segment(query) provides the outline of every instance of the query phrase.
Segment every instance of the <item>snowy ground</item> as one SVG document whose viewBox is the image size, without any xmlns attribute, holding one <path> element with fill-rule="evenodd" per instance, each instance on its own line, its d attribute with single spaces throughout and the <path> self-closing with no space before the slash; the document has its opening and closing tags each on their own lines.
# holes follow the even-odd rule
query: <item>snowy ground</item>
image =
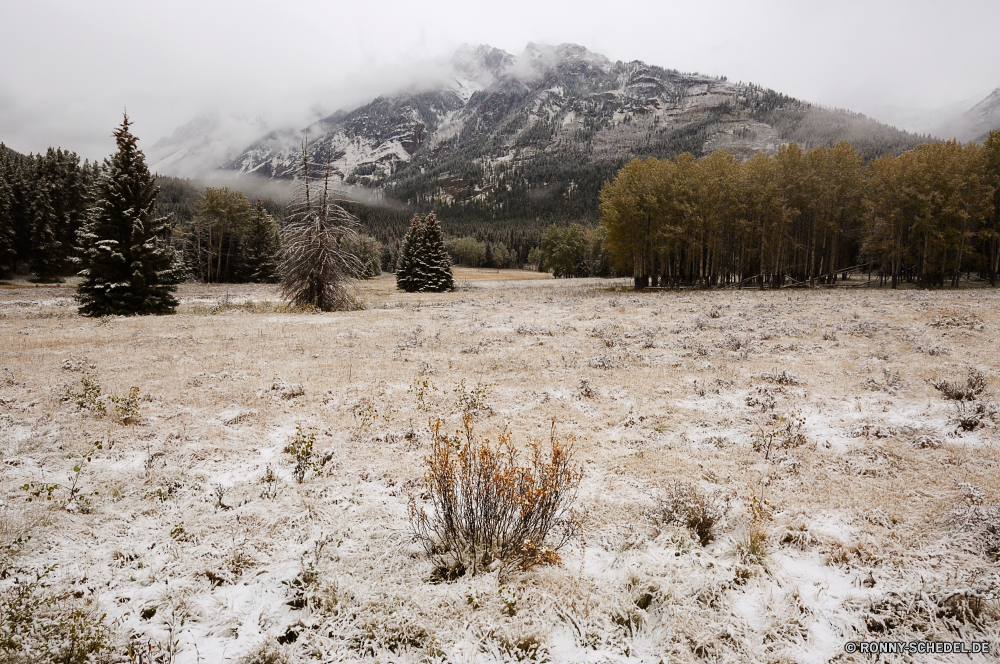
<svg viewBox="0 0 1000 664">
<path fill-rule="evenodd" d="M 0 590 L 55 565 L 39 586 L 106 620 L 122 653 L 129 641 L 177 663 L 263 661 L 261 646 L 271 643 L 290 661 L 812 662 L 869 660 L 843 651 L 847 640 L 989 641 L 1000 649 L 1000 576 L 995 563 L 1000 451 L 992 398 L 1000 363 L 1000 294 L 986 290 L 942 291 L 627 292 L 623 282 L 576 280 L 504 280 L 505 274 L 468 273 L 459 292 L 441 295 L 400 295 L 386 278 L 364 284 L 365 311 L 333 314 L 278 314 L 263 301 L 278 301 L 272 288 L 183 286 L 178 316 L 90 320 L 76 316 L 68 288 L 0 288 Z M 586 471 L 576 505 L 587 513 L 584 538 L 563 552 L 564 566 L 538 568 L 503 579 L 491 574 L 432 584 L 430 563 L 409 535 L 408 496 L 420 494 L 431 417 L 457 428 L 462 383 L 467 391 L 484 388 L 486 407 L 475 419 L 478 433 L 492 438 L 508 423 L 518 444 L 546 439 L 554 416 L 561 437 L 576 436 L 576 459 Z M 710 542 L 703 547 L 691 531 L 657 517 L 658 498 L 676 481 L 689 482 L 729 505 Z M 130 426 L 63 400 L 87 375 L 97 378 L 104 394 L 126 396 L 137 385 L 141 420 Z M 991 376 L 976 427 L 961 427 L 957 401 L 947 399 L 930 381 L 965 382 L 970 366 Z M 296 484 L 286 446 L 298 427 L 314 433 L 323 471 Z M 755 522 L 765 537 L 763 556 L 744 556 L 740 544 L 751 528 L 750 496 L 767 499 L 771 510 Z M 970 661 L 969 656 L 917 655 L 906 661 Z M 786 419 L 770 447 L 761 444 L 780 416 Z M 796 416 L 805 419 L 794 437 L 786 425 Z"/>
</svg>

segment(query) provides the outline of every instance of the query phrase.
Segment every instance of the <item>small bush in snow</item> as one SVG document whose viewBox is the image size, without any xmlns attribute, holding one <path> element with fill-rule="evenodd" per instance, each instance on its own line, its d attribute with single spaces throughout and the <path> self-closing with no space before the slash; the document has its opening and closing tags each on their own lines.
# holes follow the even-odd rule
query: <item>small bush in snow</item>
<svg viewBox="0 0 1000 664">
<path fill-rule="evenodd" d="M 768 552 L 768 535 L 765 523 L 771 519 L 772 508 L 769 502 L 762 495 L 752 494 L 747 503 L 747 517 L 744 534 L 736 539 L 736 549 L 739 557 L 744 564 L 764 565 Z"/>
<path fill-rule="evenodd" d="M 42 582 L 52 570 L 53 565 L 30 581 L 18 579 L 0 594 L 0 662 L 43 664 L 85 664 L 118 661 L 113 655 L 111 641 L 111 630 L 105 622 L 105 616 L 94 613 L 85 604 L 73 601 L 68 593 L 54 593 Z"/>
<path fill-rule="evenodd" d="M 307 433 L 303 432 L 301 428 L 297 426 L 295 436 L 284 449 L 284 452 L 291 455 L 295 462 L 295 467 L 293 471 L 293 475 L 299 484 L 303 481 L 307 472 L 311 469 L 318 472 L 317 467 L 313 460 L 314 453 L 313 448 L 315 441 L 315 435 L 313 432 Z"/>
<path fill-rule="evenodd" d="M 903 380 L 898 372 L 893 373 L 888 367 L 883 367 L 883 380 L 880 381 L 871 376 L 867 377 L 865 384 L 865 388 L 871 391 L 883 391 L 894 395 L 904 384 Z"/>
<path fill-rule="evenodd" d="M 239 660 L 239 664 L 288 664 L 290 660 L 280 647 L 268 641 L 266 641 L 259 646 L 251 651 Z"/>
<path fill-rule="evenodd" d="M 672 482 L 665 487 L 663 496 L 657 496 L 657 506 L 652 516 L 657 523 L 679 525 L 687 528 L 695 535 L 703 547 L 713 540 L 715 527 L 725 514 L 729 501 L 717 494 L 704 491 L 694 484 L 682 482 Z"/>
<path fill-rule="evenodd" d="M 800 385 L 801 381 L 798 377 L 784 369 L 779 372 L 776 367 L 770 372 L 766 372 L 761 375 L 764 381 L 779 385 Z"/>
<path fill-rule="evenodd" d="M 440 420 L 432 425 L 432 452 L 426 459 L 425 486 L 430 496 L 430 511 L 416 504 L 416 498 L 410 497 L 410 522 L 413 533 L 435 565 L 438 577 L 451 580 L 465 574 L 496 570 L 501 574 L 542 564 L 558 564 L 561 560 L 558 551 L 579 534 L 579 524 L 571 510 L 583 472 L 573 460 L 573 446 L 557 440 L 553 423 L 548 451 L 532 442 L 528 466 L 518 464 L 518 453 L 507 430 L 501 433 L 496 444 L 476 437 L 471 424 L 472 416 L 465 414 L 463 431 L 452 437 L 442 433 Z"/>
<path fill-rule="evenodd" d="M 997 415 L 997 406 L 992 402 L 986 402 L 978 401 L 960 401 L 955 404 L 957 413 L 955 421 L 963 431 L 973 431 L 985 425 L 984 419 L 995 419 Z"/>
<path fill-rule="evenodd" d="M 801 430 L 807 419 L 802 415 L 801 411 L 797 411 L 793 416 L 776 418 L 772 415 L 773 426 L 758 425 L 758 430 L 752 437 L 752 443 L 754 451 L 764 453 L 767 460 L 772 450 L 791 447 L 797 447 L 805 443 L 806 439 Z"/>
<path fill-rule="evenodd" d="M 470 390 L 466 390 L 464 378 L 454 390 L 457 396 L 455 405 L 456 409 L 464 415 L 473 416 L 483 414 L 488 415 L 492 415 L 494 411 L 488 402 L 488 398 L 487 385 L 478 385 Z"/>
<path fill-rule="evenodd" d="M 103 394 L 101 385 L 96 375 L 84 371 L 81 377 L 82 391 L 76 392 L 72 386 L 67 389 L 62 401 L 73 403 L 79 408 L 97 415 L 103 415 L 107 413 L 109 403 L 113 406 L 118 421 L 126 425 L 136 424 L 141 418 L 139 403 L 139 388 L 132 385 L 128 396 L 122 396 Z"/>
<path fill-rule="evenodd" d="M 83 372 L 81 379 L 83 389 L 79 392 L 74 391 L 73 387 L 68 388 L 63 399 L 64 401 L 72 403 L 82 410 L 86 410 L 92 413 L 99 414 L 104 414 L 106 411 L 106 401 L 102 394 L 102 389 L 97 377 L 87 372 Z"/>
<path fill-rule="evenodd" d="M 129 425 L 138 423 L 141 418 L 141 413 L 139 405 L 139 387 L 132 386 L 127 397 L 111 395 L 108 400 L 113 404 L 118 420 L 123 424 Z"/>
<path fill-rule="evenodd" d="M 946 380 L 932 381 L 932 385 L 948 399 L 960 401 L 972 401 L 976 399 L 984 393 L 987 386 L 988 380 L 987 375 L 975 368 L 970 368 L 965 384 L 958 381 L 953 383 Z"/>
</svg>

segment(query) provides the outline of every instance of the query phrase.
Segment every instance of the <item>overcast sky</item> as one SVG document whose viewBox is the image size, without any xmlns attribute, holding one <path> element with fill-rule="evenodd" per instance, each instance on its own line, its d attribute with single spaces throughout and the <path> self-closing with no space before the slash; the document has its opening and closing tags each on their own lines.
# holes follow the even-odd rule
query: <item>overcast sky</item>
<svg viewBox="0 0 1000 664">
<path fill-rule="evenodd" d="M 614 60 L 641 60 L 661 66 L 755 82 L 801 99 L 854 110 L 916 128 L 928 119 L 910 111 L 968 107 L 1000 85 L 997 29 L 1000 24 L 1000 0 L 774 0 L 594 1 L 502 0 L 492 3 L 451 0 L 376 0 L 345 2 L 325 0 L 159 0 L 0 0 L 3 37 L 0 41 L 0 140 L 22 153 L 58 145 L 90 158 L 106 157 L 112 149 L 111 132 L 126 107 L 146 148 L 203 109 L 265 117 L 271 126 L 287 123 L 300 126 L 312 116 L 365 102 L 377 93 L 390 92 L 418 74 L 423 62 L 446 57 L 461 43 L 487 43 L 518 55 L 528 42 L 581 44 Z"/>
</svg>

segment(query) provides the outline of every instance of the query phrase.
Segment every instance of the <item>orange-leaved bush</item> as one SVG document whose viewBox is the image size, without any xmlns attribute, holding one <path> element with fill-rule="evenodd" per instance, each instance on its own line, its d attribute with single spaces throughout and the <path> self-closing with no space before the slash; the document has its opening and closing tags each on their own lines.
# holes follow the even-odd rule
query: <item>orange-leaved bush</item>
<svg viewBox="0 0 1000 664">
<path fill-rule="evenodd" d="M 452 436 L 442 433 L 440 420 L 431 424 L 432 453 L 425 458 L 426 470 L 424 481 L 429 497 L 430 506 L 419 506 L 412 496 L 410 503 L 410 522 L 413 533 L 435 565 L 437 577 L 451 580 L 465 574 L 496 570 L 500 575 L 542 564 L 560 564 L 559 550 L 580 534 L 580 524 L 572 509 L 582 475 L 581 467 L 573 461 L 574 444 L 556 439 L 554 420 L 548 447 L 531 442 L 527 465 L 521 466 L 509 431 L 505 428 L 494 445 L 489 439 L 475 437 L 470 414 L 463 417 L 463 429 Z"/>
</svg>

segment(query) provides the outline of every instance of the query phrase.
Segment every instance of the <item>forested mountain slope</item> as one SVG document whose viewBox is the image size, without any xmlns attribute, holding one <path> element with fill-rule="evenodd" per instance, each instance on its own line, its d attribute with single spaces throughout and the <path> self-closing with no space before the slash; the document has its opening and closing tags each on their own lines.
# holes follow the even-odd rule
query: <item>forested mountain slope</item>
<svg viewBox="0 0 1000 664">
<path fill-rule="evenodd" d="M 758 86 L 695 74 L 687 74 L 639 62 L 615 62 L 577 45 L 544 46 L 532 44 L 518 57 L 488 46 L 461 49 L 452 60 L 455 75 L 445 84 L 378 98 L 354 111 L 337 113 L 307 128 L 310 162 L 330 165 L 344 184 L 370 189 L 375 196 L 423 209 L 434 208 L 446 219 L 540 220 L 596 217 L 598 189 L 632 157 L 673 157 L 685 151 L 698 156 L 724 148 L 743 158 L 762 151 L 769 152 L 792 140 L 807 148 L 848 140 L 868 158 L 908 150 L 927 138 L 900 131 L 857 114 L 819 108 Z M 288 131 L 269 134 L 223 166 L 228 170 L 272 178 L 292 178 L 301 160 L 301 134 Z"/>
</svg>

